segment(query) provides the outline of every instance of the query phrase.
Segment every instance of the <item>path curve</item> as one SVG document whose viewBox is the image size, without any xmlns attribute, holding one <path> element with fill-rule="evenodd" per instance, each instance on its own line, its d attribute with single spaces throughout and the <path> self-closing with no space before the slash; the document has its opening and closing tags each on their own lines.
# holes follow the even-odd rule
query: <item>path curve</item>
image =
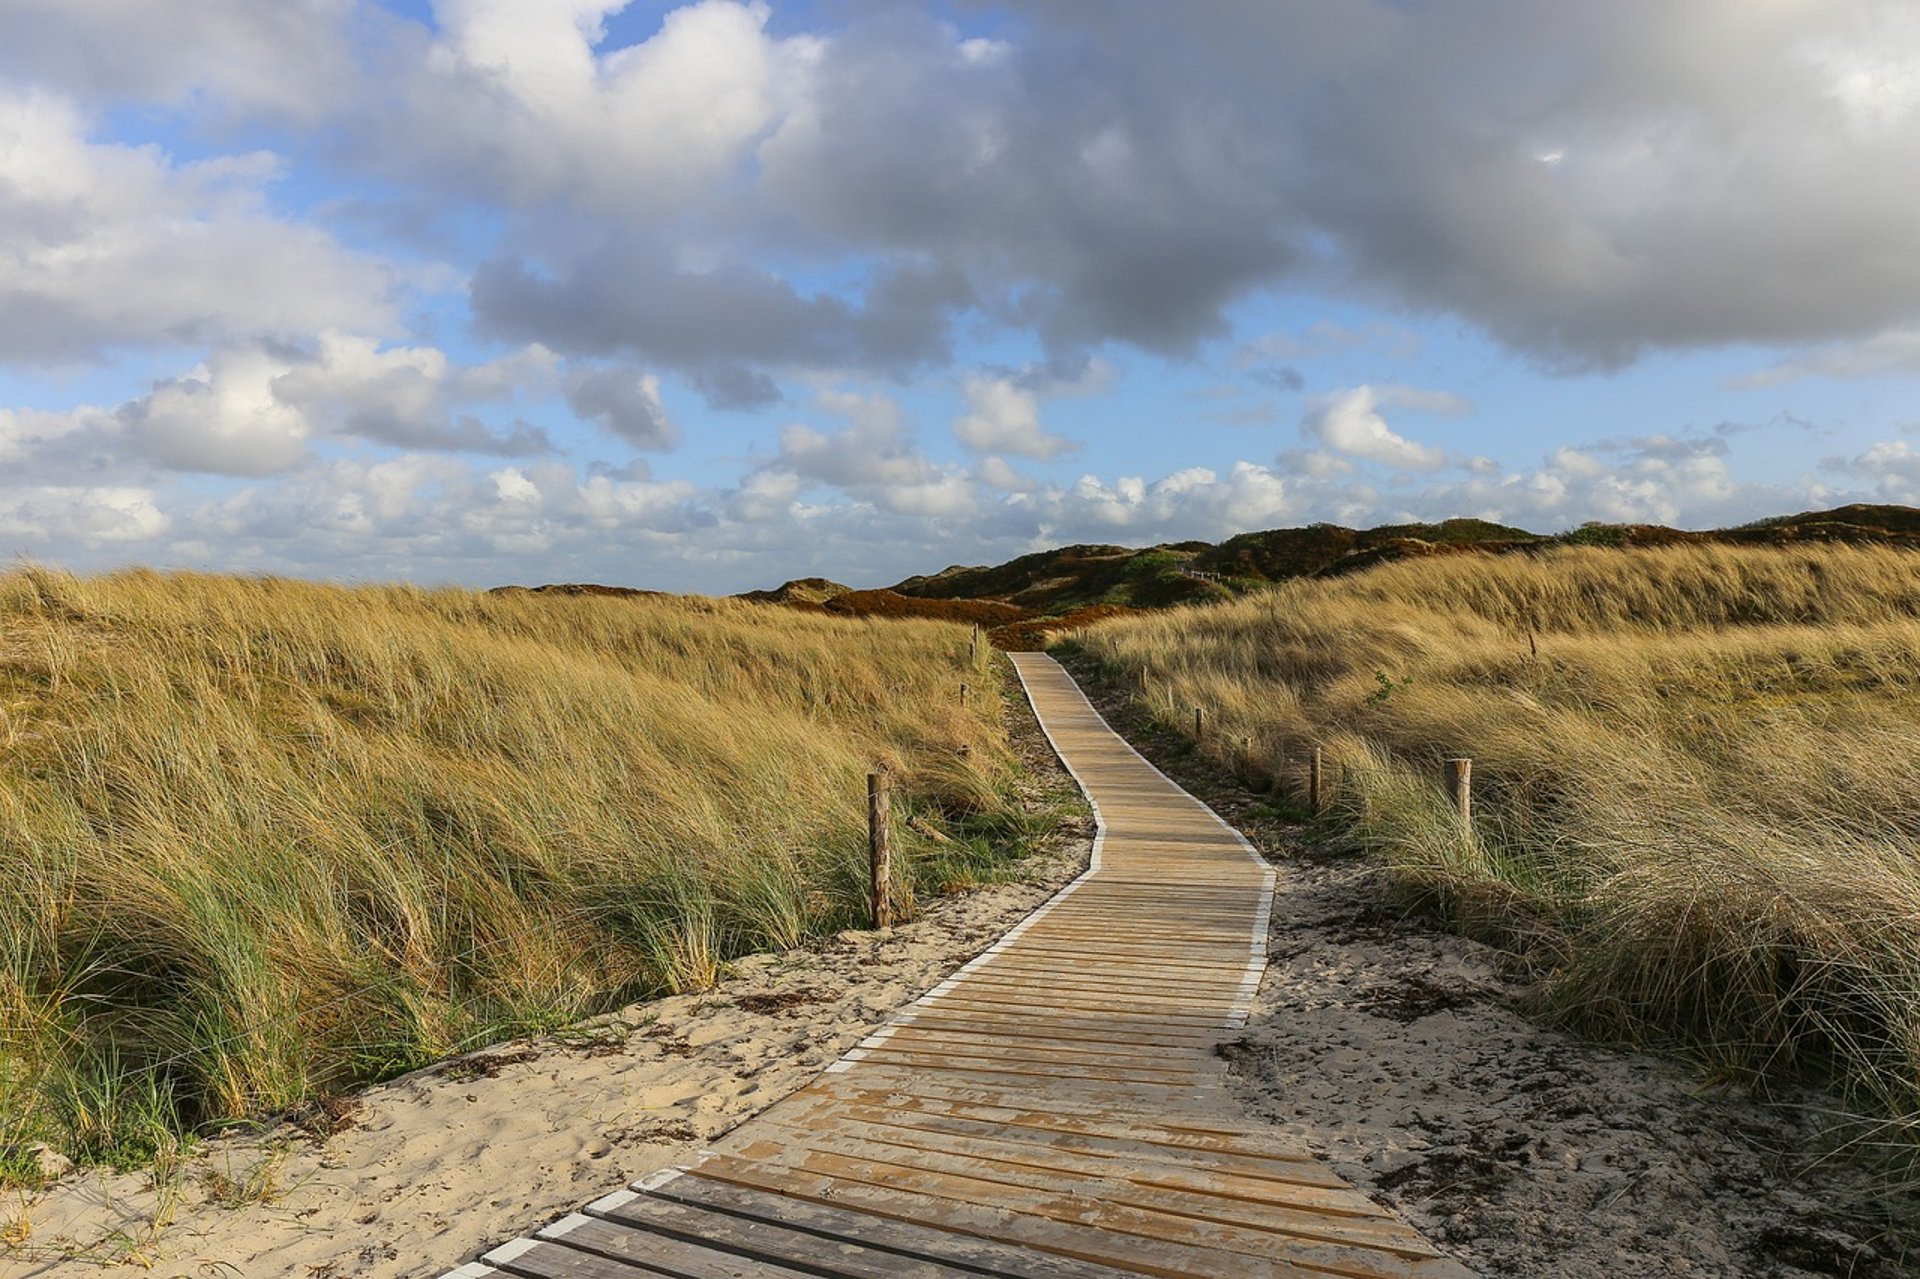
<svg viewBox="0 0 1920 1279">
<path fill-rule="evenodd" d="M 863 1279 L 1118 1279 L 1122 1275 L 1459 1279 L 1471 1274 L 1309 1155 L 1240 1115 L 1213 1047 L 1243 1022 L 1263 968 L 1274 873 L 1237 832 L 1153 767 L 1108 727 L 1061 666 L 1043 654 L 1011 654 L 1045 732 L 1095 807 L 1099 828 L 1089 869 L 991 948 L 906 1009 L 812 1083 L 743 1125 L 687 1166 L 652 1175 L 448 1274 L 447 1279 L 606 1279 L 836 1276 Z"/>
</svg>

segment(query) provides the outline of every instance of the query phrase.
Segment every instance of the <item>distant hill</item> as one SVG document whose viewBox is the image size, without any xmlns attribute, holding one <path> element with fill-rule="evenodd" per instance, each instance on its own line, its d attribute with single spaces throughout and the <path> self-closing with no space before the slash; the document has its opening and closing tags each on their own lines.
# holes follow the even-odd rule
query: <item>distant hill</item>
<svg viewBox="0 0 1920 1279">
<path fill-rule="evenodd" d="M 1696 531 L 1641 524 L 1590 524 L 1552 536 L 1472 518 L 1356 529 L 1326 523 L 1240 534 L 1217 544 L 1193 541 L 1137 548 L 1114 545 L 1076 545 L 1028 554 L 995 566 L 950 566 L 936 573 L 910 577 L 887 589 L 858 590 L 822 577 L 796 579 L 774 589 L 745 592 L 740 599 L 851 616 L 924 617 L 980 624 L 1005 648 L 1036 647 L 1045 631 L 1126 612 L 1229 599 L 1288 579 L 1344 575 L 1396 560 L 1440 555 L 1525 553 L 1560 545 L 1636 547 L 1682 544 L 1781 545 L 1825 541 L 1920 547 L 1920 510 L 1903 506 L 1858 504 L 1767 519 L 1734 528 Z M 531 589 L 576 594 L 655 594 L 628 588 L 564 585 Z"/>
<path fill-rule="evenodd" d="M 820 577 L 789 580 L 778 588 L 745 592 L 735 597 L 749 601 L 795 605 L 824 605 L 830 600 L 853 592 L 854 588 Z"/>
</svg>

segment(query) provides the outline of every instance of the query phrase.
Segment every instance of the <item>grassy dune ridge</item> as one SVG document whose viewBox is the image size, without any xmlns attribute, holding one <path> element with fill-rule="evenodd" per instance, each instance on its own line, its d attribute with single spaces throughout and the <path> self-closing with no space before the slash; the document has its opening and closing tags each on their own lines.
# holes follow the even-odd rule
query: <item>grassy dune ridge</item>
<svg viewBox="0 0 1920 1279">
<path fill-rule="evenodd" d="M 1321 743 L 1338 793 L 1330 820 L 1382 855 L 1399 881 L 1471 930 L 1500 940 L 1534 960 L 1549 1004 L 1585 1027 L 1630 1041 L 1686 1047 L 1716 1070 L 1751 1079 L 1803 1067 L 1836 1082 L 1868 1122 L 1862 1141 L 1920 1136 L 1920 554 L 1834 545 L 1799 549 L 1692 547 L 1630 551 L 1568 548 L 1534 555 L 1400 563 L 1333 580 L 1299 581 L 1231 604 L 1116 620 L 1070 637 L 1172 728 L 1190 731 L 1192 706 L 1207 707 L 1211 728 L 1202 748 L 1301 799 L 1307 749 Z M 1473 757 L 1477 821 L 1463 834 L 1439 785 L 1442 759 Z"/>
<path fill-rule="evenodd" d="M 864 774 L 879 760 L 894 767 L 903 804 L 898 903 L 993 876 L 1033 824 L 1005 800 L 1015 766 L 991 695 L 960 706 L 960 682 L 991 692 L 997 677 L 970 662 L 966 629 L 932 622 L 857 622 L 725 601 L 568 599 L 133 572 L 86 580 L 29 568 L 0 579 L 0 1151 L 47 1139 L 81 1157 L 126 1162 L 149 1157 L 198 1125 L 270 1112 L 521 1030 L 553 1026 L 642 995 L 707 986 L 728 957 L 866 923 Z"/>
</svg>

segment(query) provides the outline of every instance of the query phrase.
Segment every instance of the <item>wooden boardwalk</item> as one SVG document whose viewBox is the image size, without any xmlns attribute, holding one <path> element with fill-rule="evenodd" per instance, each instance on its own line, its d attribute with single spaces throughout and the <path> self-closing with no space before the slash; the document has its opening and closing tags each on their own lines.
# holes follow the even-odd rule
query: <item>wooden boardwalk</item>
<svg viewBox="0 0 1920 1279">
<path fill-rule="evenodd" d="M 1415 1232 L 1300 1150 L 1239 1117 L 1212 1046 L 1243 1021 L 1263 967 L 1273 873 L 1237 834 L 1150 765 L 1108 728 L 1064 671 L 1044 654 L 1012 655 L 1049 736 L 1096 806 L 1101 825 L 1090 869 L 996 945 L 904 1011 L 811 1084 L 740 1127 L 687 1166 L 653 1175 L 451 1272 L 447 1278 L 604 1279 L 834 1276 L 867 1279 L 1117 1279 L 1118 1275 L 1457 1279 L 1472 1272 L 1440 1255 Z"/>
</svg>

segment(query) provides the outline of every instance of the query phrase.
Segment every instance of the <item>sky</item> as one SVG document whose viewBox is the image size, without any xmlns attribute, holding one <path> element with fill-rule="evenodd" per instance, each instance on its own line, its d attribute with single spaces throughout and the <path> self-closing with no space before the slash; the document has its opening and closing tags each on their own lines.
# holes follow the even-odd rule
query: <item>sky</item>
<svg viewBox="0 0 1920 1279">
<path fill-rule="evenodd" d="M 724 593 L 820 574 L 861 586 L 1071 543 L 1149 544 L 1330 520 L 1351 525 L 1475 515 L 1548 533 L 1594 520 L 1715 526 L 1854 501 L 1920 502 L 1920 7 L 1907 0 L 1278 0 L 624 4 L 611 0 L 0 0 L 0 554 L 87 572 L 129 565 L 477 586 L 569 580 Z"/>
</svg>

